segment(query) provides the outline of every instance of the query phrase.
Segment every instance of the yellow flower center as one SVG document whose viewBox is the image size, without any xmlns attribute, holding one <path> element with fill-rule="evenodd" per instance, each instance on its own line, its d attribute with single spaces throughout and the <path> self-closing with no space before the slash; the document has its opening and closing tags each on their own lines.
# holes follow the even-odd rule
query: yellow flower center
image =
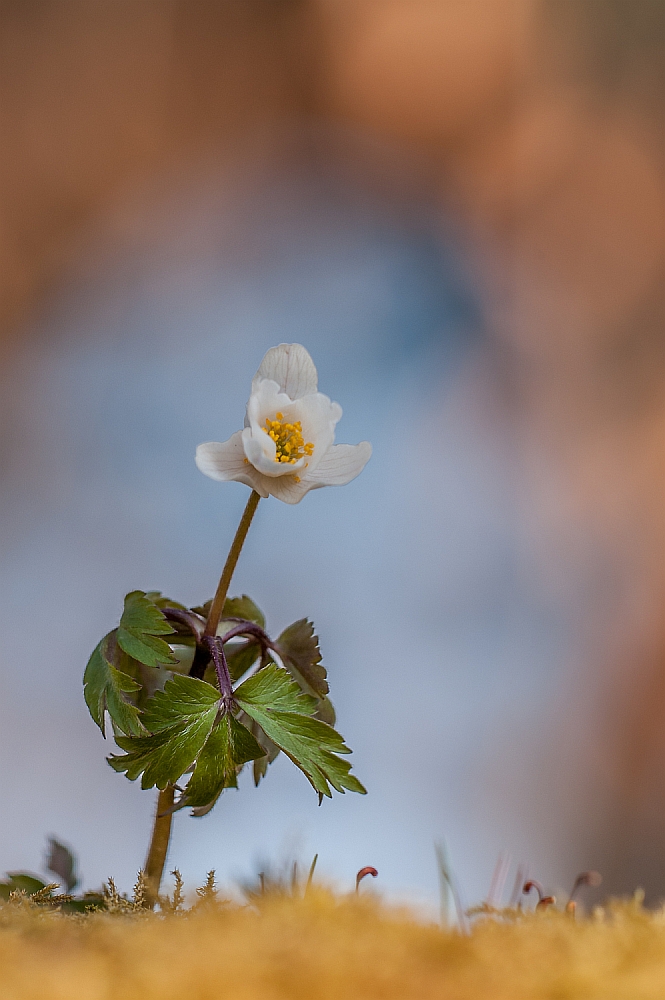
<svg viewBox="0 0 665 1000">
<path fill-rule="evenodd" d="M 300 420 L 293 423 L 285 422 L 282 412 L 277 412 L 274 420 L 266 419 L 265 431 L 275 443 L 276 447 L 275 461 L 281 463 L 295 464 L 299 459 L 313 454 L 314 446 L 312 442 L 305 443 L 302 434 L 302 428 Z"/>
</svg>

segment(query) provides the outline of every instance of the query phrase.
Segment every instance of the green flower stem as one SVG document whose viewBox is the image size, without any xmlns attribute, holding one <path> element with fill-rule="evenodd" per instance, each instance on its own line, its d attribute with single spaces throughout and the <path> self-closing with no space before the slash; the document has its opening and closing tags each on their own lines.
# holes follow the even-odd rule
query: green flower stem
<svg viewBox="0 0 665 1000">
<path fill-rule="evenodd" d="M 170 785 L 165 789 L 159 792 L 151 840 L 144 872 L 147 883 L 147 901 L 149 906 L 154 906 L 157 901 L 169 845 L 173 815 L 172 809 L 174 802 L 174 787 Z M 215 636 L 222 613 L 228 590 L 241 550 L 261 496 L 256 491 L 252 491 L 243 514 L 224 566 L 218 586 L 210 608 L 204 632 L 205 636 Z"/>
<path fill-rule="evenodd" d="M 217 629 L 223 610 L 230 583 L 243 545 L 260 499 L 260 494 L 253 490 L 250 496 L 244 511 L 230 550 L 214 597 L 212 601 L 205 628 L 204 635 L 216 635 Z"/>
<path fill-rule="evenodd" d="M 162 876 L 167 855 L 170 838 L 173 815 L 172 809 L 174 802 L 175 789 L 173 785 L 168 785 L 164 790 L 159 792 L 157 802 L 153 830 L 144 872 L 147 884 L 147 891 L 146 902 L 150 908 L 154 907 L 158 899 Z"/>
</svg>

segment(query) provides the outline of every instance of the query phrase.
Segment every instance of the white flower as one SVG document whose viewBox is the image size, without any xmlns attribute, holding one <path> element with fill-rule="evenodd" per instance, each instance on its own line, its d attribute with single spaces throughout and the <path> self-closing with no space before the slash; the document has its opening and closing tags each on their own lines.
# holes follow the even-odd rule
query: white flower
<svg viewBox="0 0 665 1000">
<path fill-rule="evenodd" d="M 219 481 L 239 481 L 254 489 L 264 498 L 270 494 L 287 503 L 297 504 L 308 491 L 326 486 L 347 484 L 361 472 L 371 455 L 371 446 L 368 441 L 355 445 L 334 445 L 335 427 L 342 415 L 341 406 L 317 391 L 317 371 L 307 350 L 301 344 L 282 344 L 267 351 L 252 383 L 251 394 L 247 405 L 244 430 L 236 432 L 226 443 L 210 442 L 199 445 L 196 452 L 196 464 L 203 473 Z"/>
</svg>

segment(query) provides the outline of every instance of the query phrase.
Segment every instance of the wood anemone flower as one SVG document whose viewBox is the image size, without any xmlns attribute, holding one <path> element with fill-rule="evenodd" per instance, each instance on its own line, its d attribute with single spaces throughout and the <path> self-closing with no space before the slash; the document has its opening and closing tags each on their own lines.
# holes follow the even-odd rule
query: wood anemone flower
<svg viewBox="0 0 665 1000">
<path fill-rule="evenodd" d="M 245 426 L 224 443 L 210 442 L 199 445 L 196 452 L 196 464 L 203 473 L 218 481 L 240 481 L 264 497 L 271 495 L 289 504 L 298 503 L 310 490 L 332 485 L 345 485 L 358 476 L 371 456 L 370 442 L 362 442 L 356 445 L 334 445 L 335 428 L 342 415 L 341 406 L 318 391 L 317 370 L 307 350 L 301 344 L 282 344 L 267 351 L 253 380 L 246 411 Z"/>
</svg>

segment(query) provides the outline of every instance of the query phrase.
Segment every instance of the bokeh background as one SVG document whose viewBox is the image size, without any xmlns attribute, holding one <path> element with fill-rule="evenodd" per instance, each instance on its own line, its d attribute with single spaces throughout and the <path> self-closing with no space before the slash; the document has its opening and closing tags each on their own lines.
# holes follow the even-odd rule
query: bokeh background
<svg viewBox="0 0 665 1000">
<path fill-rule="evenodd" d="M 433 902 L 438 894 L 433 842 L 443 841 L 467 903 L 485 897 L 500 853 L 552 888 L 570 886 L 578 870 L 599 868 L 612 894 L 644 887 L 651 902 L 665 896 L 665 364 L 664 309 L 665 171 L 665 4 L 660 0 L 6 0 L 0 4 L 1 225 L 0 230 L 0 737 L 4 807 L 0 821 L 0 869 L 39 869 L 47 834 L 74 846 L 87 888 L 112 875 L 127 889 L 144 860 L 155 800 L 106 766 L 105 747 L 82 702 L 81 675 L 91 648 L 117 620 L 126 590 L 156 588 L 191 604 L 211 596 L 247 490 L 206 480 L 192 462 L 199 441 L 226 439 L 241 423 L 251 378 L 268 346 L 302 341 L 318 364 L 321 389 L 344 406 L 338 441 L 372 440 L 375 456 L 361 477 L 343 490 L 318 490 L 293 509 L 272 499 L 261 504 L 232 589 L 253 595 L 275 630 L 306 614 L 317 624 L 341 729 L 370 795 L 337 797 L 320 808 L 304 778 L 281 757 L 257 791 L 248 777 L 203 820 L 178 814 L 169 864 L 197 885 L 211 866 L 227 884 L 270 862 L 319 853 L 320 871 L 347 887 L 361 865 L 375 864 L 386 894 Z"/>
</svg>

